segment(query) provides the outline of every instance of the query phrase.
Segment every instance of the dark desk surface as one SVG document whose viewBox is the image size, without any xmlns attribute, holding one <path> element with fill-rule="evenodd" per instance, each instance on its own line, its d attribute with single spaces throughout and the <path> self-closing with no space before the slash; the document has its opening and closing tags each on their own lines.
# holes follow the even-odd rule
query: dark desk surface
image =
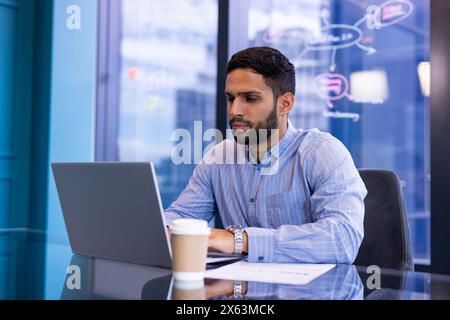
<svg viewBox="0 0 450 320">
<path fill-rule="evenodd" d="M 206 279 L 203 290 L 181 291 L 174 287 L 170 271 L 168 270 L 101 259 L 95 259 L 73 255 L 69 245 L 65 239 L 38 232 L 14 230 L 0 232 L 0 299 L 141 299 L 164 300 L 180 294 L 189 299 L 230 299 L 235 281 L 215 280 Z M 368 284 L 374 284 L 372 274 L 367 268 L 344 265 L 339 265 L 306 286 L 281 285 L 270 283 L 245 283 L 247 294 L 241 299 L 346 299 L 450 299 L 450 277 L 424 273 L 389 270 L 381 270 L 381 289 L 369 289 Z M 79 282 L 72 276 L 79 272 Z M 74 288 L 78 283 L 82 289 Z"/>
</svg>

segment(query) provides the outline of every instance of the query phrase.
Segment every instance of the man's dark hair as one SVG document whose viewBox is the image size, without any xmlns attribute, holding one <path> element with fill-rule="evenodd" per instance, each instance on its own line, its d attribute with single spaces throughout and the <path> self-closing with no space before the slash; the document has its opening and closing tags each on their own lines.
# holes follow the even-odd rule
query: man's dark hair
<svg viewBox="0 0 450 320">
<path fill-rule="evenodd" d="M 267 47 L 256 47 L 252 48 L 248 48 L 233 55 L 227 66 L 227 74 L 228 74 L 237 69 L 249 69 L 263 76 L 266 83 L 272 90 L 275 98 L 289 92 L 295 95 L 296 87 L 296 77 L 294 65 L 279 51 L 273 48 Z"/>
</svg>

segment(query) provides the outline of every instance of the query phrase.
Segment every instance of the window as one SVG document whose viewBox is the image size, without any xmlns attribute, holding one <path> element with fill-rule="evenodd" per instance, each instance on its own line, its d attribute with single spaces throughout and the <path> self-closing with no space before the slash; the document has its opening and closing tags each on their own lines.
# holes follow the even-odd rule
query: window
<svg viewBox="0 0 450 320">
<path fill-rule="evenodd" d="M 430 264 L 430 150 L 429 142 L 430 50 L 430 0 L 424 0 L 244 0 L 229 0 L 221 9 L 225 10 L 230 5 L 228 44 L 231 52 L 243 47 L 264 45 L 278 48 L 294 62 L 297 72 L 297 104 L 290 117 L 297 128 L 317 128 L 331 133 L 343 142 L 351 152 L 357 167 L 395 170 L 401 180 L 410 223 L 415 260 L 420 264 Z M 217 58 L 223 59 L 218 51 L 218 32 L 219 0 L 192 0 L 188 1 L 166 0 L 112 0 L 107 3 L 120 3 L 120 8 L 115 16 L 120 23 L 110 18 L 110 28 L 121 27 L 111 33 L 115 37 L 120 36 L 117 46 L 105 54 L 110 56 L 119 51 L 118 63 L 113 63 L 107 68 L 120 71 L 116 77 L 116 87 L 111 92 L 119 96 L 111 102 L 117 104 L 117 116 L 113 117 L 113 130 L 100 130 L 96 146 L 113 145 L 116 151 L 99 160 L 148 161 L 155 162 L 164 208 L 176 199 L 188 182 L 195 165 L 174 165 L 170 155 L 178 142 L 171 139 L 174 129 L 186 129 L 195 137 L 194 121 L 202 121 L 202 132 L 215 127 L 217 118 L 223 120 L 224 106 L 216 106 Z M 224 33 L 219 39 L 226 41 Z"/>
<path fill-rule="evenodd" d="M 295 125 L 300 128 L 318 128 L 331 133 L 343 142 L 351 152 L 358 168 L 377 168 L 393 170 L 400 176 L 410 222 L 415 260 L 419 263 L 428 264 L 430 256 L 430 220 L 429 109 L 430 2 L 426 0 L 366 1 L 345 0 L 327 1 L 295 0 L 249 0 L 248 46 L 266 45 L 276 47 L 286 54 L 297 67 L 297 106 L 290 116 Z"/>
<path fill-rule="evenodd" d="M 123 0 L 121 4 L 120 83 L 119 87 L 120 99 L 117 141 L 118 157 L 120 161 L 152 161 L 155 165 L 164 208 L 168 207 L 178 196 L 185 187 L 196 165 L 173 165 L 171 155 L 173 148 L 178 141 L 172 141 L 171 137 L 175 129 L 187 129 L 194 138 L 194 121 L 202 121 L 202 131 L 214 128 L 216 123 L 216 95 L 218 4 L 216 0 L 191 0 L 187 1 L 167 0 Z"/>
</svg>

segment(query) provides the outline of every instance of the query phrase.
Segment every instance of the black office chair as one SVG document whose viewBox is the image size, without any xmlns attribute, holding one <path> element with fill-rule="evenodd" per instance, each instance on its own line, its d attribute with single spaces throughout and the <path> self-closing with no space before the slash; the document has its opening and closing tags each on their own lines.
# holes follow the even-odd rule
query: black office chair
<svg viewBox="0 0 450 320">
<path fill-rule="evenodd" d="M 399 178 L 394 172 L 381 170 L 360 170 L 360 175 L 366 186 L 368 194 L 365 200 L 364 238 L 357 257 L 354 264 L 362 266 L 376 265 L 382 268 L 387 268 L 401 270 L 413 270 L 414 266 L 413 262 L 411 244 L 407 215 L 403 199 Z"/>
</svg>

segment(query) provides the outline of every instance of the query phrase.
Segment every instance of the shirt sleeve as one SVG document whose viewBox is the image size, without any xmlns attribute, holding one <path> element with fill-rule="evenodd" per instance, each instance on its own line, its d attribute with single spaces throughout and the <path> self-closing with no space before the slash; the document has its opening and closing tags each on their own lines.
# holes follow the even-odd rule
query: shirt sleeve
<svg viewBox="0 0 450 320">
<path fill-rule="evenodd" d="M 364 296 L 364 287 L 357 270 L 355 266 L 345 265 L 338 265 L 326 273 L 306 284 L 302 285 L 288 285 L 272 283 L 252 282 L 248 282 L 247 287 L 246 299 L 296 300 L 300 299 L 352 300 L 363 300 Z"/>
<path fill-rule="evenodd" d="M 173 220 L 183 218 L 196 219 L 210 221 L 214 216 L 217 211 L 217 207 L 213 192 L 210 172 L 212 165 L 201 162 L 196 168 L 187 186 L 176 201 L 165 211 L 165 221 L 168 226 Z"/>
<path fill-rule="evenodd" d="M 303 168 L 312 191 L 311 202 L 313 223 L 298 225 L 284 225 L 276 229 L 246 228 L 248 239 L 248 262 L 274 262 L 331 263 L 352 264 L 356 258 L 364 233 L 363 225 L 364 215 L 364 201 L 367 191 L 349 152 L 341 142 L 330 135 L 325 135 L 320 141 L 303 159 Z"/>
</svg>

